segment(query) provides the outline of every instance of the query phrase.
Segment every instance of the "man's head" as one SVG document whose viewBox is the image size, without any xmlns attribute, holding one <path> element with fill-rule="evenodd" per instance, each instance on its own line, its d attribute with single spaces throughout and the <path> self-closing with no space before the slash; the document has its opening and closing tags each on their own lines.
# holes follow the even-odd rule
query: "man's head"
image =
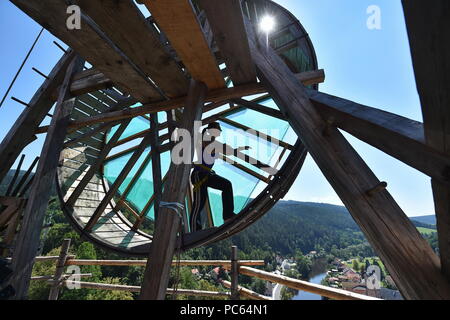
<svg viewBox="0 0 450 320">
<path fill-rule="evenodd" d="M 220 124 L 217 122 L 213 122 L 208 125 L 208 126 L 204 131 L 215 138 L 219 137 L 221 134 L 222 130 Z"/>
</svg>

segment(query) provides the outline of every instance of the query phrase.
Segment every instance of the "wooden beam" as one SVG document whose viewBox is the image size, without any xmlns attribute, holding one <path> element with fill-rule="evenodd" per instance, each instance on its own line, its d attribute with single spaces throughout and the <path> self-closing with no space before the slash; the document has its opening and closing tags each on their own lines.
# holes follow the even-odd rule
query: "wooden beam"
<svg viewBox="0 0 450 320">
<path fill-rule="evenodd" d="M 0 181 L 2 181 L 24 148 L 29 144 L 36 139 L 35 132 L 53 105 L 52 94 L 62 82 L 68 66 L 74 57 L 74 53 L 70 52 L 63 56 L 52 70 L 48 77 L 34 95 L 29 103 L 30 107 L 25 109 L 4 138 L 0 145 Z"/>
<path fill-rule="evenodd" d="M 83 266 L 140 266 L 144 267 L 148 264 L 148 260 L 103 260 L 81 259 L 68 259 L 65 265 L 68 266 L 72 265 Z M 173 266 L 177 266 L 178 264 L 181 266 L 221 266 L 225 268 L 231 268 L 231 261 L 229 260 L 173 260 L 171 264 Z M 264 260 L 240 260 L 239 263 L 240 266 L 264 266 L 265 264 Z M 54 260 L 58 259 L 54 256 Z"/>
<path fill-rule="evenodd" d="M 296 74 L 297 79 L 305 86 L 308 86 L 323 83 L 325 80 L 325 71 L 322 69 L 318 69 L 320 70 L 308 71 Z"/>
<path fill-rule="evenodd" d="M 75 75 L 72 83 L 70 88 L 72 96 L 79 96 L 87 93 L 109 88 L 113 86 L 113 82 L 108 78 L 101 72 L 94 68 L 87 70 L 83 71 Z"/>
<path fill-rule="evenodd" d="M 412 120 L 381 110 L 361 105 L 351 101 L 312 90 L 307 90 L 308 95 L 316 108 L 321 114 L 327 123 L 344 130 L 361 140 L 373 146 L 420 171 L 427 175 L 444 183 L 450 183 L 450 156 L 428 145 L 425 140 L 424 127 L 422 123 Z"/>
<path fill-rule="evenodd" d="M 229 125 L 234 127 L 245 131 L 249 134 L 253 135 L 259 138 L 270 142 L 276 145 L 282 146 L 283 147 L 289 150 L 293 150 L 293 146 L 266 134 L 239 123 L 225 117 L 220 117 L 219 120 L 228 124 Z"/>
<path fill-rule="evenodd" d="M 158 216 L 159 208 L 162 196 L 163 185 L 162 180 L 160 150 L 159 132 L 158 113 L 151 114 L 150 124 L 153 132 L 151 141 L 152 159 L 152 167 L 153 185 L 154 201 L 154 205 L 155 221 Z"/>
<path fill-rule="evenodd" d="M 131 108 L 124 110 L 112 112 L 109 112 L 77 121 L 71 123 L 70 128 L 73 129 L 103 122 L 116 121 L 145 115 L 158 112 L 167 111 L 180 108 L 184 105 L 187 97 L 182 97 L 156 103 L 146 104 L 141 107 Z M 265 88 L 259 84 L 249 84 L 232 88 L 228 88 L 211 91 L 206 98 L 204 102 L 216 102 L 228 99 L 257 94 L 266 92 Z M 37 132 L 45 132 L 45 128 L 43 128 Z"/>
<path fill-rule="evenodd" d="M 5 194 L 5 196 L 10 196 L 13 189 L 15 183 L 20 173 L 23 162 L 25 158 L 25 154 L 23 154 L 20 159 L 16 169 L 13 177 L 9 184 L 8 188 Z"/>
<path fill-rule="evenodd" d="M 237 291 L 238 289 L 239 295 L 240 295 L 248 299 L 253 300 L 270 301 L 274 300 L 270 297 L 268 297 L 255 292 L 250 290 L 243 287 L 238 286 Z M 231 282 L 227 281 L 222 281 L 222 284 L 227 288 L 231 288 Z"/>
<path fill-rule="evenodd" d="M 437 0 L 426 3 L 422 1 L 412 0 L 407 1 L 402 0 L 410 44 L 417 87 L 421 102 L 426 142 L 430 147 L 450 157 L 450 142 L 448 138 L 450 134 L 450 13 L 449 1 Z M 434 197 L 439 243 L 439 250 L 442 266 L 442 270 L 450 283 L 450 186 L 438 179 L 432 179 L 432 185 Z M 444 170 L 448 176 L 450 168 Z"/>
<path fill-rule="evenodd" d="M 366 192 L 381 183 L 362 159 L 336 128 L 330 128 L 317 111 L 309 99 L 304 88 L 277 54 L 270 48 L 259 49 L 263 45 L 256 40 L 252 27 L 249 22 L 247 30 L 249 34 L 251 51 L 257 68 L 258 76 L 266 86 L 277 104 L 287 116 L 292 126 L 327 179 L 347 208 L 389 271 L 404 297 L 408 299 L 450 299 L 450 286 L 441 273 L 439 259 L 389 193 L 385 190 L 373 196 L 369 196 Z"/>
<path fill-rule="evenodd" d="M 279 275 L 248 267 L 240 267 L 239 270 L 240 274 L 268 281 L 274 283 L 278 283 L 288 287 L 296 290 L 309 292 L 315 294 L 332 299 L 339 300 L 381 300 L 372 297 L 355 293 L 340 289 L 337 289 L 300 280 L 289 278 L 285 276 Z"/>
<path fill-rule="evenodd" d="M 165 203 L 169 203 L 172 207 L 162 206 L 159 211 L 159 216 L 156 222 L 154 237 L 150 251 L 148 264 L 147 264 L 140 296 L 141 300 L 161 300 L 165 298 L 165 292 L 168 284 L 170 268 L 177 243 L 177 238 L 181 236 L 181 208 L 173 207 L 178 205 L 184 207 L 185 203 L 185 195 L 189 181 L 189 175 L 192 164 L 176 164 L 172 162 L 168 173 L 169 177 L 165 186 L 162 199 Z M 189 92 L 183 114 L 182 124 L 179 129 L 187 130 L 190 134 L 190 145 L 194 147 L 194 122 L 201 119 L 203 105 L 204 105 L 207 89 L 206 84 L 192 80 Z M 189 156 L 192 162 L 194 154 L 194 148 L 191 148 L 191 153 Z"/>
<path fill-rule="evenodd" d="M 80 6 L 81 10 L 94 20 L 105 34 L 148 76 L 154 81 L 157 85 L 167 96 L 172 98 L 186 95 L 188 88 L 188 80 L 181 69 L 166 51 L 159 39 L 159 35 L 151 28 L 143 15 L 132 0 L 116 1 L 105 1 L 75 0 L 74 3 Z"/>
<path fill-rule="evenodd" d="M 164 33 L 193 78 L 198 81 L 204 82 L 211 90 L 225 87 L 225 82 L 219 69 L 218 64 L 207 42 L 194 10 L 189 0 L 142 0 L 138 2 L 145 4 L 160 28 Z"/>
<path fill-rule="evenodd" d="M 65 1 L 57 0 L 39 1 L 17 0 L 11 0 L 11 2 L 54 35 L 63 41 L 93 65 L 97 69 L 119 86 L 123 90 L 127 91 L 134 97 L 143 103 L 154 101 L 159 101 L 164 99 L 141 70 L 134 65 L 113 42 L 91 23 L 82 12 L 82 24 L 80 29 L 69 30 L 67 27 L 67 5 Z"/>
<path fill-rule="evenodd" d="M 81 281 L 64 280 L 63 283 L 65 285 L 79 286 L 81 288 L 103 290 L 123 291 L 134 292 L 141 292 L 141 287 L 137 286 L 119 285 L 102 283 L 80 282 Z M 177 293 L 179 295 L 195 296 L 204 297 L 229 297 L 230 295 L 229 293 L 225 292 L 203 291 L 199 290 L 185 289 L 175 289 L 168 288 L 166 291 L 166 295 Z"/>
<path fill-rule="evenodd" d="M 240 0 L 230 0 L 226 1 L 220 0 L 201 0 L 200 5 L 205 11 L 217 44 L 220 50 L 221 55 L 224 59 L 232 79 L 234 85 L 239 85 L 254 82 L 256 82 L 256 73 L 254 64 L 251 58 L 249 46 L 244 24 L 241 4 Z"/>
<path fill-rule="evenodd" d="M 86 231 L 90 232 L 98 221 L 110 202 L 116 194 L 122 184 L 130 172 L 133 168 L 139 158 L 148 146 L 150 145 L 151 133 L 144 137 L 144 138 L 138 147 L 128 161 L 100 203 L 93 214 L 88 222 L 85 227 Z"/>
<path fill-rule="evenodd" d="M 237 99 L 232 99 L 231 101 L 239 106 L 243 106 L 244 107 L 261 113 L 281 120 L 287 121 L 285 115 L 281 112 L 275 109 L 270 108 L 251 101 L 246 100 L 239 98 L 235 98 Z"/>
<path fill-rule="evenodd" d="M 15 299 L 23 299 L 27 297 L 29 284 L 34 260 L 40 241 L 40 235 L 52 188 L 54 182 L 59 161 L 59 155 L 63 147 L 64 138 L 67 132 L 67 128 L 70 116 L 74 107 L 76 99 L 71 96 L 69 87 L 74 73 L 81 71 L 85 61 L 78 57 L 74 57 L 68 68 L 62 85 L 55 110 L 55 114 L 52 119 L 49 131 L 45 140 L 37 170 L 27 204 L 24 211 L 22 224 L 18 235 L 12 260 L 12 268 L 14 271 L 11 283 L 16 291 Z"/>
<path fill-rule="evenodd" d="M 99 172 L 102 166 L 105 159 L 106 158 L 128 126 L 131 121 L 132 120 L 128 120 L 121 124 L 108 142 L 103 148 L 100 152 L 94 164 L 91 165 L 81 180 L 73 191 L 68 199 L 65 204 L 66 206 L 73 207 L 75 203 L 82 193 L 95 174 Z"/>
</svg>

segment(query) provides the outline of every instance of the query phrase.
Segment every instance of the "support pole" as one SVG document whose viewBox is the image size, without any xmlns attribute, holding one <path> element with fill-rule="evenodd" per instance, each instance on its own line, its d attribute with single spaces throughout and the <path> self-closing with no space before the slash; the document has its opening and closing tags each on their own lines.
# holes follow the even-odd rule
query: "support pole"
<svg viewBox="0 0 450 320">
<path fill-rule="evenodd" d="M 27 296 L 34 260 L 38 250 L 40 235 L 52 188 L 54 184 L 60 153 L 63 147 L 64 140 L 72 111 L 74 107 L 76 99 L 70 95 L 70 85 L 72 77 L 75 73 L 81 71 L 85 61 L 75 55 L 67 69 L 64 80 L 59 92 L 59 95 L 55 109 L 55 115 L 52 119 L 50 126 L 41 154 L 41 158 L 33 182 L 27 205 L 24 211 L 24 215 L 14 251 L 12 261 L 12 268 L 14 272 L 11 282 L 16 291 L 15 299 L 25 299 Z"/>
<path fill-rule="evenodd" d="M 231 278 L 231 300 L 238 300 L 240 299 L 239 294 L 238 282 L 239 272 L 238 253 L 237 246 L 232 246 L 231 249 L 231 273 L 232 271 Z"/>
<path fill-rule="evenodd" d="M 49 299 L 47 300 L 57 300 L 60 292 L 62 278 L 66 261 L 68 256 L 71 240 L 66 238 L 63 242 L 60 253 L 56 268 L 54 277 L 53 278 L 53 283 L 51 289 L 50 288 Z"/>
<path fill-rule="evenodd" d="M 166 183 L 162 199 L 162 203 L 167 203 L 169 206 L 160 206 L 159 215 L 156 225 L 153 241 L 151 247 L 149 258 L 146 268 L 140 296 L 140 300 L 164 300 L 169 280 L 170 269 L 177 242 L 177 237 L 181 235 L 181 218 L 182 210 L 176 206 L 180 205 L 184 206 L 186 192 L 189 181 L 189 175 L 192 165 L 186 163 L 176 164 L 172 161 L 169 171 L 169 176 Z M 200 120 L 207 90 L 206 84 L 192 80 L 189 91 L 183 114 L 181 129 L 187 130 L 190 134 L 190 159 L 192 163 L 194 152 L 194 122 Z"/>
</svg>

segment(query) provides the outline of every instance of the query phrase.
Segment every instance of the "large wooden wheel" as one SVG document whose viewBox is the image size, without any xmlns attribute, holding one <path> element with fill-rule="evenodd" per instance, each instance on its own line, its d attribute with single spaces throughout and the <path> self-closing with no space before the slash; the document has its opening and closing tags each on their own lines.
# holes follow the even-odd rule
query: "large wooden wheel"
<svg viewBox="0 0 450 320">
<path fill-rule="evenodd" d="M 64 211 L 80 234 L 99 245 L 123 254 L 147 255 L 149 259 L 144 278 L 141 299 L 164 299 L 174 252 L 224 239 L 247 227 L 261 216 L 285 194 L 297 176 L 308 152 L 345 205 L 391 274 L 405 297 L 412 299 L 448 299 L 450 292 L 448 281 L 450 254 L 448 243 L 448 170 L 450 162 L 444 141 L 448 111 L 447 79 L 448 53 L 448 6 L 441 0 L 426 5 L 418 0 L 403 1 L 424 119 L 421 123 L 384 111 L 319 92 L 317 84 L 324 80 L 323 71 L 318 70 L 314 50 L 306 32 L 301 25 L 288 11 L 268 0 L 138 0 L 152 15 L 146 18 L 133 0 L 115 1 L 72 0 L 81 8 L 82 29 L 67 29 L 67 0 L 10 0 L 19 8 L 70 47 L 33 97 L 0 146 L 0 178 L 4 177 L 24 148 L 35 139 L 35 134 L 48 133 L 26 204 L 12 259 L 16 274 L 13 282 L 21 298 L 26 292 L 55 173 L 57 171 L 58 190 Z M 232 182 L 236 192 L 235 203 L 237 217 L 224 226 L 217 194 L 211 193 L 203 217 L 204 230 L 191 234 L 188 222 L 191 187 L 188 182 L 189 166 L 168 162 L 168 154 L 174 145 L 168 140 L 177 127 L 193 131 L 195 120 L 219 121 L 226 130 L 238 129 L 238 136 L 260 145 L 255 136 L 275 138 L 279 143 L 265 155 L 243 151 L 234 164 L 218 163 L 215 169 Z M 440 258 L 436 255 L 386 189 L 386 184 L 380 181 L 339 130 L 345 131 L 432 178 L 439 228 Z M 276 25 L 270 36 L 257 31 L 265 14 L 275 17 Z M 223 137 L 222 142 L 232 150 L 224 159 L 234 156 L 241 145 Z M 55 111 L 49 127 L 38 127 L 56 100 Z M 161 213 L 154 227 L 155 207 Z M 292 129 L 294 139 L 286 139 L 286 132 Z M 17 210 L 8 204 L 7 213 Z M 89 62 L 88 70 L 83 70 L 84 61 Z M 279 129 L 277 134 L 262 129 Z M 179 207 L 187 208 L 179 217 Z"/>
<path fill-rule="evenodd" d="M 63 209 L 78 232 L 98 245 L 122 254 L 147 256 L 152 242 L 154 227 L 155 207 L 160 199 L 170 165 L 171 133 L 182 118 L 181 109 L 173 112 L 161 112 L 118 121 L 110 124 L 90 124 L 72 129 L 67 136 L 58 171 L 58 189 Z M 288 121 L 267 93 L 263 90 L 257 95 L 228 98 L 205 105 L 202 125 L 218 120 L 224 132 L 224 138 L 220 141 L 227 147 L 234 150 L 241 146 L 238 142 L 251 146 L 253 151 L 243 151 L 233 156 L 224 156 L 214 168 L 219 175 L 226 177 L 232 182 L 235 194 L 234 201 L 238 217 L 231 223 L 223 225 L 220 195 L 210 189 L 208 200 L 202 215 L 204 230 L 194 233 L 190 233 L 189 216 L 192 205 L 192 185 L 187 192 L 182 249 L 187 249 L 224 239 L 244 229 L 261 217 L 279 200 L 286 194 L 298 175 L 306 156 L 306 150 L 301 142 L 294 137 Z M 270 39 L 271 43 L 293 72 L 300 75 L 299 79 L 316 89 L 322 77 L 322 72 L 314 73 L 308 76 L 308 72 L 317 70 L 317 63 L 313 47 L 303 27 L 289 12 L 270 1 L 247 1 L 246 6 L 248 15 L 255 24 L 259 24 L 263 10 L 277 17 L 277 30 Z M 114 110 L 122 110 L 116 105 L 140 107 L 134 100 L 122 94 L 116 87 L 89 93 L 78 97 L 71 116 L 73 122 Z M 224 81 L 228 87 L 233 86 L 229 71 L 223 69 Z M 204 26 L 208 23 L 203 12 L 198 10 L 200 22 Z M 216 55 L 219 63 L 224 63 L 218 51 Z"/>
</svg>

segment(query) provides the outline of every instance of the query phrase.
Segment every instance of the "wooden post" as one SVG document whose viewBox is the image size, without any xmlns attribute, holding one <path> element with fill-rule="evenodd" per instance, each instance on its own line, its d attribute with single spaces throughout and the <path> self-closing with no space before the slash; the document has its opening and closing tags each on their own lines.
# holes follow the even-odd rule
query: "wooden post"
<svg viewBox="0 0 450 320">
<path fill-rule="evenodd" d="M 150 121 L 151 128 L 152 132 L 151 145 L 152 170 L 153 180 L 154 203 L 154 207 L 155 220 L 157 219 L 159 211 L 159 207 L 161 200 L 163 185 L 162 180 L 160 151 L 159 132 L 158 113 L 151 114 Z"/>
<path fill-rule="evenodd" d="M 231 300 L 239 300 L 239 291 L 238 284 L 239 270 L 238 255 L 237 246 L 232 246 L 231 249 L 231 273 L 232 271 L 231 278 Z"/>
<path fill-rule="evenodd" d="M 29 198 L 25 209 L 22 223 L 13 255 L 12 262 L 12 268 L 14 272 L 11 282 L 16 291 L 15 299 L 26 299 L 34 261 L 38 248 L 40 235 L 52 188 L 54 184 L 56 172 L 58 165 L 60 153 L 62 149 L 71 113 L 74 107 L 76 99 L 70 95 L 70 85 L 73 74 L 82 70 L 85 61 L 75 55 L 67 70 L 66 75 L 62 86 L 61 86 L 54 116 L 52 119 L 50 126 L 41 154 L 41 158 L 33 182 Z"/>
<path fill-rule="evenodd" d="M 172 162 L 162 198 L 163 202 L 170 204 L 172 207 L 162 206 L 159 211 L 159 216 L 156 222 L 155 232 L 145 273 L 140 296 L 140 300 L 164 300 L 166 293 L 169 279 L 169 275 L 178 235 L 180 236 L 181 217 L 178 213 L 176 205 L 184 205 L 185 201 L 185 195 L 189 181 L 189 175 L 192 164 L 181 163 L 177 165 Z M 193 133 L 194 129 L 194 121 L 201 120 L 202 110 L 207 90 L 206 84 L 192 80 L 184 110 L 181 128 L 189 131 L 190 135 L 190 147 L 194 145 Z M 194 148 L 191 148 L 190 160 L 193 160 Z"/>
<path fill-rule="evenodd" d="M 257 67 L 258 76 L 266 87 L 281 110 L 289 118 L 290 123 L 333 188 L 346 206 L 374 249 L 383 261 L 403 295 L 406 299 L 450 299 L 450 285 L 441 273 L 439 259 L 386 189 L 372 196 L 367 195 L 367 191 L 371 190 L 380 183 L 378 179 L 337 128 L 331 128 L 327 135 L 322 134 L 327 125 L 309 99 L 304 87 L 277 54 L 269 47 L 257 41 L 252 26 L 247 22 L 250 46 L 253 58 Z"/>
<path fill-rule="evenodd" d="M 68 255 L 71 242 L 71 240 L 66 238 L 63 242 L 60 253 L 57 263 L 54 277 L 53 278 L 53 282 L 49 295 L 49 300 L 57 300 L 58 298 L 59 293 L 61 285 L 62 277 L 64 270 L 65 265 Z"/>
<path fill-rule="evenodd" d="M 418 0 L 402 0 L 409 41 L 417 88 L 420 96 L 423 118 L 426 144 L 447 157 L 450 157 L 450 142 L 448 138 L 450 134 L 450 81 L 449 77 L 450 71 L 450 11 L 449 2 L 445 0 L 437 0 L 426 2 Z M 447 181 L 433 177 L 432 184 L 439 241 L 439 249 L 442 271 L 446 276 L 448 282 L 450 282 L 450 189 L 449 184 L 450 176 L 448 167 L 441 171 L 447 177 Z"/>
</svg>

